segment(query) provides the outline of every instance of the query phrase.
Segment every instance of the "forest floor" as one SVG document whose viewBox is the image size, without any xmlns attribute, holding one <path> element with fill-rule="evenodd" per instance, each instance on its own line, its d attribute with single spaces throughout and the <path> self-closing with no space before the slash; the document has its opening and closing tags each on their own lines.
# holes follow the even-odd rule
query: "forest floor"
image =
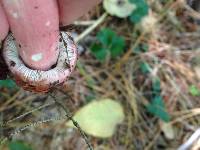
<svg viewBox="0 0 200 150">
<path fill-rule="evenodd" d="M 192 134 L 198 130 L 200 122 L 200 18 L 200 14 L 193 10 L 187 5 L 178 0 L 158 1 L 148 0 L 150 9 L 149 18 L 152 19 L 153 24 L 140 25 L 131 23 L 128 19 L 120 19 L 106 14 L 101 4 L 95 8 L 89 13 L 73 24 L 70 29 L 78 43 L 80 55 L 77 66 L 72 76 L 66 83 L 64 87 L 56 89 L 53 92 L 56 96 L 69 110 L 73 114 L 82 107 L 94 99 L 111 98 L 121 103 L 124 109 L 125 117 L 124 121 L 118 126 L 114 134 L 111 138 L 104 139 L 88 136 L 89 141 L 96 150 L 149 150 L 176 149 L 189 139 Z M 16 118 L 16 120 L 2 128 L 2 134 L 6 137 L 15 130 L 32 122 L 47 118 L 61 115 L 63 111 L 52 104 L 52 98 L 47 94 L 36 94 L 19 89 L 1 88 L 0 101 L 0 111 L 2 120 L 7 121 Z M 32 145 L 33 149 L 40 150 L 84 150 L 88 148 L 82 137 L 77 130 L 66 127 L 66 120 L 62 119 L 58 121 L 55 120 L 49 123 L 38 123 L 13 136 L 13 139 L 21 140 Z M 115 59 L 106 59 L 103 63 L 98 61 L 90 51 L 91 43 L 95 42 L 97 34 L 102 28 L 110 28 L 118 35 L 124 37 L 126 44 L 124 53 Z M 155 103 L 163 103 L 158 106 L 165 110 L 151 111 L 155 108 Z M 200 149 L 200 145 L 196 140 L 193 144 L 193 149 Z M 15 117 L 30 111 L 28 116 L 17 118 Z M 69 27 L 61 29 L 69 31 Z M 85 32 L 88 28 L 90 32 Z M 7 150 L 5 146 L 1 148 Z M 155 98 L 161 98 L 157 101 Z M 39 108 L 44 105 L 45 107 Z"/>
</svg>

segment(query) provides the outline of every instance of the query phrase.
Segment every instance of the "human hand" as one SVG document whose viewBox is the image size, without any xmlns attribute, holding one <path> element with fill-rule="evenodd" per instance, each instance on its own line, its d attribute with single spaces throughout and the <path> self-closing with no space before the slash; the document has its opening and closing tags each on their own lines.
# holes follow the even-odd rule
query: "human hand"
<svg viewBox="0 0 200 150">
<path fill-rule="evenodd" d="M 63 25 L 67 25 L 71 23 L 76 19 L 88 11 L 92 7 L 96 4 L 102 0 L 0 0 L 0 42 L 6 37 L 9 27 L 13 34 L 19 46 L 19 53 L 24 62 L 30 67 L 35 69 L 46 70 L 57 61 L 58 52 L 56 52 L 57 43 L 59 34 L 59 23 Z"/>
<path fill-rule="evenodd" d="M 71 74 L 75 66 L 77 58 L 77 50 L 72 38 L 66 33 L 59 31 L 59 24 L 65 25 L 69 24 L 89 10 L 89 9 L 102 0 L 0 0 L 0 43 L 6 36 L 3 46 L 3 55 L 7 65 L 17 84 L 27 90 L 37 92 L 47 92 L 54 87 L 63 83 Z M 9 27 L 13 34 L 12 36 L 10 33 L 7 37 Z M 0 61 L 0 72 L 4 72 L 2 67 Z"/>
</svg>

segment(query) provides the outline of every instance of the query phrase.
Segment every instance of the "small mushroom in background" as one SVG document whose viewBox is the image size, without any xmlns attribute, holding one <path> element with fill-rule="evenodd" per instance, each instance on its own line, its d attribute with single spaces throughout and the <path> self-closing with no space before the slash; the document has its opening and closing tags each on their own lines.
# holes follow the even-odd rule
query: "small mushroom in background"
<svg viewBox="0 0 200 150">
<path fill-rule="evenodd" d="M 106 11 L 111 15 L 116 16 L 120 18 L 125 18 L 129 16 L 133 11 L 134 10 L 136 9 L 136 5 L 132 3 L 128 0 L 104 0 L 103 3 L 103 5 Z"/>
<path fill-rule="evenodd" d="M 75 45 L 69 34 L 63 32 L 59 33 L 59 17 L 57 1 L 53 0 L 12 0 L 2 0 L 3 7 L 5 11 L 12 34 L 9 34 L 5 40 L 3 50 L 4 57 L 6 62 L 18 85 L 22 86 L 24 89 L 37 92 L 46 92 L 53 87 L 64 82 L 70 75 L 76 63 L 77 57 L 77 50 Z"/>
</svg>

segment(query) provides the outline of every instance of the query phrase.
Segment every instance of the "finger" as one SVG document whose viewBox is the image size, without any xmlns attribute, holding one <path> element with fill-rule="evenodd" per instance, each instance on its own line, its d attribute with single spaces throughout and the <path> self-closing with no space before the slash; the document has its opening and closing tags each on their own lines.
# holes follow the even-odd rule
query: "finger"
<svg viewBox="0 0 200 150">
<path fill-rule="evenodd" d="M 19 53 L 25 64 L 34 69 L 38 69 L 42 70 L 47 69 L 52 65 L 56 63 L 58 54 L 57 48 L 57 44 L 59 32 L 58 33 L 59 25 L 58 6 L 56 0 L 2 0 L 3 6 L 6 12 L 7 17 L 10 25 L 11 31 L 12 31 L 17 42 Z"/>
<path fill-rule="evenodd" d="M 74 1 L 70 0 L 58 0 L 59 5 L 60 17 L 60 21 L 61 25 L 67 25 L 71 23 L 79 17 L 83 15 L 84 15 L 84 13 L 88 12 L 91 8 L 100 2 L 102 1 L 100 0 L 72 0 Z"/>
<path fill-rule="evenodd" d="M 7 20 L 2 6 L 0 2 L 0 44 L 3 39 L 4 39 L 8 32 L 9 28 Z"/>
</svg>

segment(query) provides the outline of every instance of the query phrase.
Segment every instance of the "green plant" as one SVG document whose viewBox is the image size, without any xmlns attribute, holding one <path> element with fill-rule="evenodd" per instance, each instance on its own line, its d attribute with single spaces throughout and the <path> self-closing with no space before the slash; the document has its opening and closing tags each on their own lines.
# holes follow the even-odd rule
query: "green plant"
<svg viewBox="0 0 200 150">
<path fill-rule="evenodd" d="M 189 88 L 189 93 L 193 96 L 200 96 L 200 89 L 198 89 L 195 85 L 191 85 Z"/>
<path fill-rule="evenodd" d="M 131 15 L 130 14 L 130 18 L 131 22 L 136 23 L 140 22 L 144 16 L 146 16 L 148 13 L 149 7 L 146 1 L 147 0 L 128 0 L 136 6 L 136 7 L 133 11 Z"/>
<path fill-rule="evenodd" d="M 15 82 L 14 81 L 10 79 L 5 79 L 7 80 L 0 80 L 0 88 L 16 88 L 17 86 Z"/>
<path fill-rule="evenodd" d="M 150 72 L 151 68 L 149 64 L 146 62 L 144 61 L 140 63 L 140 69 L 144 75 L 145 74 L 146 74 Z"/>
<path fill-rule="evenodd" d="M 133 49 L 134 53 L 139 54 L 145 52 L 147 52 L 149 48 L 149 47 L 146 43 L 143 43 L 139 44 L 134 50 Z"/>
<path fill-rule="evenodd" d="M 30 145 L 27 144 L 21 141 L 13 141 L 9 143 L 8 144 L 9 150 L 33 150 Z"/>
<path fill-rule="evenodd" d="M 106 58 L 111 57 L 111 58 L 115 58 L 119 56 L 123 53 L 125 46 L 125 41 L 123 37 L 119 36 L 112 30 L 108 28 L 105 28 L 98 32 L 97 37 L 97 42 L 92 44 L 91 49 L 92 54 L 100 61 L 102 62 L 106 60 Z"/>
<path fill-rule="evenodd" d="M 162 120 L 166 122 L 169 122 L 170 121 L 170 117 L 168 113 L 165 108 L 164 101 L 163 103 L 163 98 L 161 96 L 157 96 L 153 98 L 152 102 L 148 105 L 147 106 L 147 110 L 154 115 L 158 117 Z"/>
<path fill-rule="evenodd" d="M 164 101 L 163 100 L 163 96 L 162 98 L 161 93 L 160 80 L 158 78 L 154 78 L 152 82 L 152 90 L 153 96 L 150 104 L 146 106 L 147 110 L 152 114 L 158 117 L 162 120 L 166 122 L 169 122 L 170 120 L 170 116 L 167 111 L 165 107 Z"/>
</svg>

